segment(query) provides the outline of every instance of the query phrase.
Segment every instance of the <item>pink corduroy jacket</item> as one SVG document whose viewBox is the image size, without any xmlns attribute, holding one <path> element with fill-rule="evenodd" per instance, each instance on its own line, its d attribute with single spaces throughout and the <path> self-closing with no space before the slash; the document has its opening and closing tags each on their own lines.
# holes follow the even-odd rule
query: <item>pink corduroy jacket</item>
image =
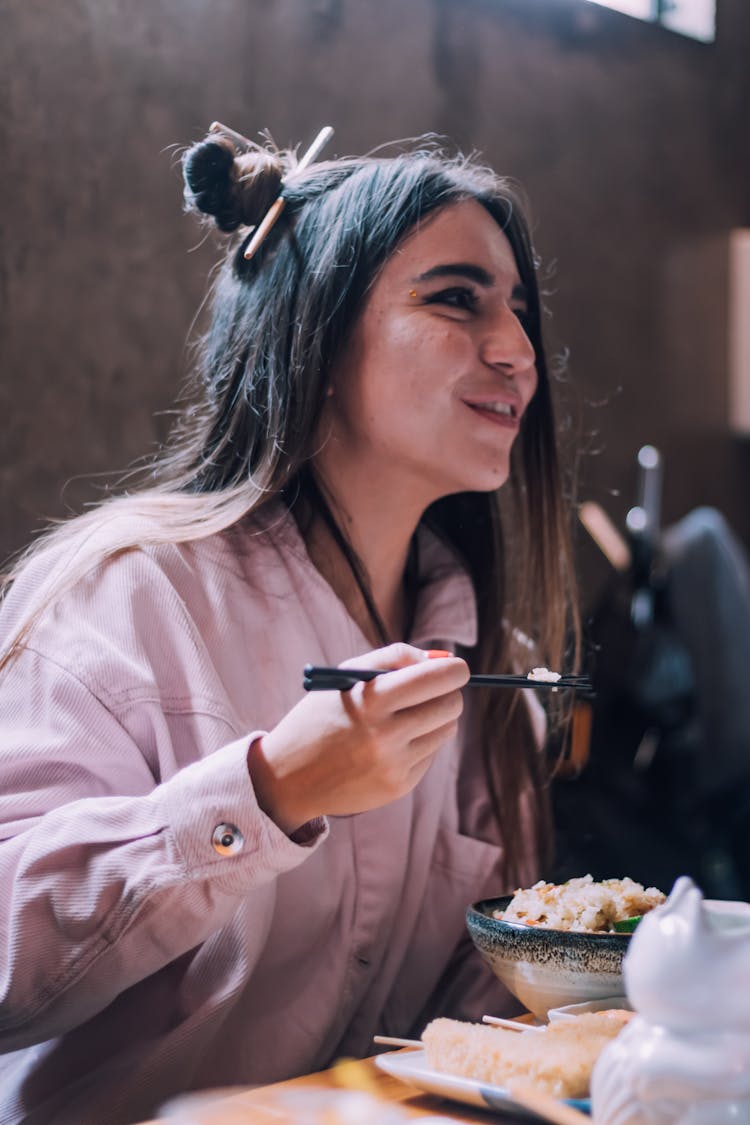
<svg viewBox="0 0 750 1125">
<path fill-rule="evenodd" d="M 466 1017 L 513 1007 L 467 940 L 463 915 L 470 901 L 505 892 L 497 868 L 501 856 L 478 759 L 466 734 L 440 750 L 413 793 L 376 811 L 312 823 L 301 843 L 292 842 L 257 806 L 245 761 L 252 738 L 273 726 L 301 698 L 304 663 L 334 665 L 372 647 L 309 559 L 294 521 L 278 506 L 270 506 L 244 530 L 184 545 L 133 551 L 101 566 L 49 610 L 0 686 L 0 1123 L 114 1125 L 150 1117 L 164 1100 L 183 1090 L 279 1080 L 326 1066 L 338 1056 L 369 1055 L 374 1032 L 408 1035 L 438 1012 Z M 469 580 L 439 540 L 421 531 L 421 591 L 411 642 L 422 647 L 471 646 L 476 638 L 476 608 Z M 0 617 L 3 633 L 11 627 L 46 570 L 43 558 L 31 564 L 12 589 Z"/>
</svg>

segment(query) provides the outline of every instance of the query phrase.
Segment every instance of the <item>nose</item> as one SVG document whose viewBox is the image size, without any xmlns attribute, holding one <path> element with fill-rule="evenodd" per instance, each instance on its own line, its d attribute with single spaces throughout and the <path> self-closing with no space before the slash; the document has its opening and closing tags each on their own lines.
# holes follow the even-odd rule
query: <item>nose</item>
<svg viewBox="0 0 750 1125">
<path fill-rule="evenodd" d="M 509 375 L 521 374 L 533 370 L 536 358 L 534 348 L 518 316 L 511 308 L 506 306 L 499 310 L 483 339 L 480 352 L 482 360 L 489 366 L 499 369 Z"/>
</svg>

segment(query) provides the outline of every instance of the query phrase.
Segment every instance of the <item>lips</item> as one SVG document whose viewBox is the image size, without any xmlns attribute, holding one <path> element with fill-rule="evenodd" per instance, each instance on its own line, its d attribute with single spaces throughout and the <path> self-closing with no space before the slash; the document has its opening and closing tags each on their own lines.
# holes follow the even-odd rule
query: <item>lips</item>
<svg viewBox="0 0 750 1125">
<path fill-rule="evenodd" d="M 495 398 L 482 400 L 476 399 L 464 399 L 464 404 L 493 423 L 509 426 L 516 428 L 519 423 L 521 411 L 519 403 L 505 399 L 501 400 Z"/>
</svg>

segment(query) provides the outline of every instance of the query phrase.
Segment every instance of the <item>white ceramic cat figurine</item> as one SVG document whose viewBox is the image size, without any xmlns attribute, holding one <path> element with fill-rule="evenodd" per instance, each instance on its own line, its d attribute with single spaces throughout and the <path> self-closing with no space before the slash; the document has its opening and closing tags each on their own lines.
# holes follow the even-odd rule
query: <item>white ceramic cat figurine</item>
<svg viewBox="0 0 750 1125">
<path fill-rule="evenodd" d="M 707 903 L 689 877 L 679 878 L 665 903 L 645 916 L 634 933 L 623 967 L 626 994 L 637 1014 L 599 1057 L 592 1076 L 592 1108 L 595 1125 L 750 1125 L 750 908 L 745 904 Z"/>
</svg>

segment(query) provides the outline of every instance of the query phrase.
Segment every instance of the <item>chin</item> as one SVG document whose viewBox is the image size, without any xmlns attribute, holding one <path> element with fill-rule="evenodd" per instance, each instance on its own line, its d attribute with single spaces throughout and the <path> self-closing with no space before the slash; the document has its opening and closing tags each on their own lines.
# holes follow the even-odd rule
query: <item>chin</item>
<svg viewBox="0 0 750 1125">
<path fill-rule="evenodd" d="M 487 492 L 494 492 L 506 484 L 510 475 L 510 467 L 507 463 L 503 465 L 493 466 L 483 471 L 478 471 L 470 477 L 466 474 L 467 479 L 462 491 Z"/>
<path fill-rule="evenodd" d="M 478 475 L 473 478 L 454 482 L 453 486 L 448 486 L 441 492 L 440 496 L 454 495 L 464 493 L 483 493 L 490 494 L 496 492 L 507 483 L 510 473 L 505 472 L 492 475 L 488 474 Z"/>
<path fill-rule="evenodd" d="M 475 454 L 473 461 L 466 457 L 462 463 L 458 463 L 458 456 L 454 451 L 451 458 L 452 464 L 445 463 L 441 466 L 442 472 L 439 478 L 434 463 L 423 467 L 420 473 L 422 488 L 426 488 L 428 504 L 445 496 L 466 493 L 494 493 L 506 484 L 510 476 L 510 459 L 501 460 L 488 458 L 483 462 L 478 462 Z"/>
</svg>

